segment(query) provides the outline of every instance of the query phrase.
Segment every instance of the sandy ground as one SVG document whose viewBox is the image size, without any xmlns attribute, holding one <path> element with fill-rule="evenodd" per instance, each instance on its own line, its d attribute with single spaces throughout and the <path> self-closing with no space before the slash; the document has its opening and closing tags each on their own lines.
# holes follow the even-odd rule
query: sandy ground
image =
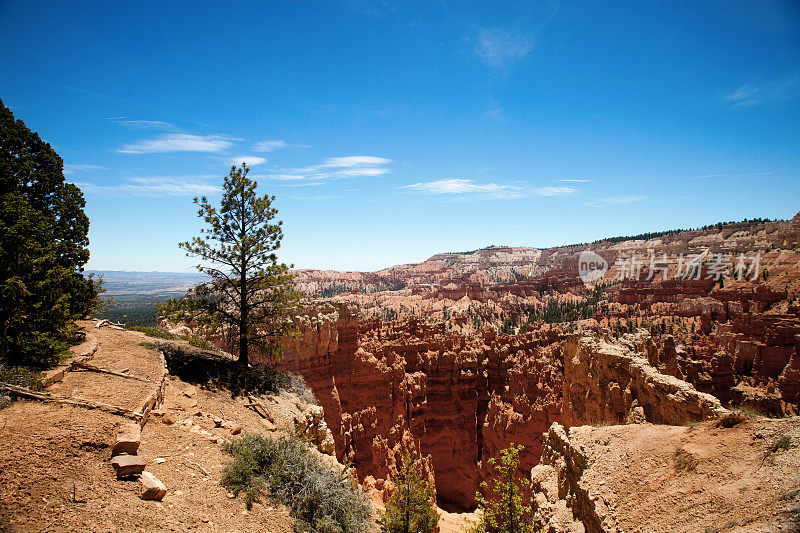
<svg viewBox="0 0 800 533">
<path fill-rule="evenodd" d="M 705 422 L 692 427 L 661 426 L 649 424 L 573 428 L 569 440 L 584 448 L 591 464 L 580 481 L 594 494 L 600 495 L 612 509 L 619 527 L 627 532 L 800 531 L 800 495 L 793 492 L 800 489 L 800 417 L 779 420 L 753 419 L 732 428 L 720 428 L 713 422 Z M 774 444 L 783 436 L 790 438 L 789 448 L 772 451 Z M 689 460 L 676 463 L 676 452 Z"/>
<path fill-rule="evenodd" d="M 293 523 L 286 508 L 258 503 L 248 512 L 241 497 L 233 499 L 217 480 L 228 457 L 217 442 L 230 435 L 230 428 L 240 424 L 245 431 L 268 433 L 259 416 L 244 406 L 244 401 L 221 392 L 212 393 L 170 378 L 162 411 L 170 413 L 177 421 L 189 419 L 192 423 L 165 424 L 160 416 L 152 416 L 143 430 L 139 455 L 147 460 L 147 468 L 166 484 L 168 491 L 162 502 L 144 501 L 138 497 L 139 481 L 118 481 L 109 462 L 115 427 L 127 419 L 96 410 L 30 401 L 17 401 L 0 413 L 0 531 L 18 532 L 37 531 L 269 531 L 291 533 Z M 83 323 L 99 340 L 99 350 L 90 362 L 94 365 L 152 379 L 160 378 L 160 354 L 138 344 L 147 339 L 141 333 L 92 328 L 93 324 Z M 155 384 L 88 372 L 68 372 L 63 381 L 52 386 L 47 391 L 137 409 Z M 266 399 L 278 426 L 285 424 L 305 406 L 294 394 L 285 393 Z M 216 427 L 212 417 L 224 418 L 227 428 Z"/>
</svg>

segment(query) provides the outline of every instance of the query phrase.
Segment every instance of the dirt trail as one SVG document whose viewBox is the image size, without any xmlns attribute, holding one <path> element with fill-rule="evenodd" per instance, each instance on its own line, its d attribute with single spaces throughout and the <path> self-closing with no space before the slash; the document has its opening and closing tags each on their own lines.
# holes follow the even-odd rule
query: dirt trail
<svg viewBox="0 0 800 533">
<path fill-rule="evenodd" d="M 293 522 L 285 508 L 259 504 L 246 512 L 242 498 L 231 498 L 217 480 L 228 457 L 217 444 L 237 426 L 251 432 L 268 432 L 258 415 L 244 406 L 244 401 L 222 393 L 203 390 L 170 377 L 165 388 L 164 405 L 152 415 L 143 430 L 139 453 L 147 462 L 147 468 L 167 485 L 168 493 L 161 502 L 141 500 L 138 495 L 139 481 L 118 481 L 109 462 L 115 427 L 128 419 L 97 410 L 42 402 L 19 400 L 0 412 L 0 531 L 18 532 L 39 531 L 226 531 L 258 531 L 291 532 Z M 45 391 L 137 410 L 160 383 L 163 365 L 160 353 L 139 343 L 149 340 L 142 333 L 94 328 L 94 323 L 81 321 L 80 325 L 97 338 L 98 350 L 86 361 L 96 366 L 145 378 L 147 382 L 87 371 L 69 371 Z M 293 394 L 283 392 L 265 400 L 273 410 L 277 427 L 288 423 L 305 405 Z M 73 349 L 76 354 L 91 351 L 91 341 Z M 219 419 L 225 419 L 224 427 L 218 427 Z M 171 413 L 162 419 L 161 413 Z"/>
</svg>

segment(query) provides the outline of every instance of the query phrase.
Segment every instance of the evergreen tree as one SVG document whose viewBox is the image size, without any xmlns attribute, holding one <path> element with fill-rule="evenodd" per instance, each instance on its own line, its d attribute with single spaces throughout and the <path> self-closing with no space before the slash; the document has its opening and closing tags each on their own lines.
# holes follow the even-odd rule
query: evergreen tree
<svg viewBox="0 0 800 533">
<path fill-rule="evenodd" d="M 381 517 L 381 530 L 386 533 L 432 533 L 435 529 L 439 518 L 434 506 L 433 497 L 433 490 L 429 480 L 423 477 L 418 464 L 409 450 L 405 448 L 402 454 L 402 465 L 393 479 L 397 488 L 387 503 L 386 510 Z"/>
<path fill-rule="evenodd" d="M 489 458 L 489 464 L 493 467 L 495 475 L 487 484 L 486 480 L 480 484 L 485 493 L 477 493 L 478 506 L 482 513 L 481 519 L 472 527 L 472 533 L 533 533 L 540 531 L 533 526 L 534 516 L 533 504 L 530 500 L 530 494 L 531 484 L 529 480 L 517 474 L 519 463 L 518 455 L 524 446 L 511 444 L 509 448 L 501 450 L 499 458 Z"/>
<path fill-rule="evenodd" d="M 256 195 L 257 182 L 248 178 L 249 168 L 244 164 L 238 168 L 233 166 L 224 181 L 220 208 L 213 207 L 206 197 L 193 199 L 199 207 L 198 214 L 208 226 L 190 242 L 181 242 L 178 247 L 203 261 L 195 268 L 213 277 L 213 282 L 199 285 L 185 298 L 171 300 L 159 309 L 173 319 L 199 326 L 206 333 L 227 335 L 242 364 L 248 364 L 250 348 L 256 348 L 265 356 L 276 360 L 281 354 L 280 338 L 293 334 L 294 327 L 289 319 L 291 311 L 297 306 L 301 295 L 293 287 L 289 266 L 278 262 L 276 253 L 283 237 L 281 221 L 273 222 L 278 210 L 271 206 L 276 197 L 267 195 L 260 197 Z"/>
<path fill-rule="evenodd" d="M 94 285 L 82 275 L 83 266 L 89 259 L 88 242 L 89 221 L 83 210 L 85 203 L 82 193 L 75 184 L 65 183 L 62 160 L 54 150 L 20 120 L 0 101 L 0 359 L 12 365 L 46 366 L 55 363 L 76 332 L 74 320 L 85 316 L 94 297 Z"/>
</svg>

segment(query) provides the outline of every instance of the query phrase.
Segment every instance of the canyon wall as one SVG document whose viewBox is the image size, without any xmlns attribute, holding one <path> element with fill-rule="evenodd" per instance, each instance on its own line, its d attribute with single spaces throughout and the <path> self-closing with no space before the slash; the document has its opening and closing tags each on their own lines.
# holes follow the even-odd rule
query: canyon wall
<svg viewBox="0 0 800 533">
<path fill-rule="evenodd" d="M 435 480 L 438 502 L 443 506 L 459 510 L 474 508 L 479 483 L 488 476 L 486 460 L 513 443 L 526 446 L 520 457 L 520 468 L 527 472 L 538 463 L 543 451 L 543 436 L 554 421 L 569 427 L 590 423 L 652 422 L 674 424 L 717 417 L 727 412 L 717 399 L 672 376 L 662 374 L 648 364 L 647 351 L 652 342 L 646 332 L 626 336 L 623 343 L 611 343 L 593 334 L 567 335 L 545 328 L 523 335 L 499 335 L 491 327 L 469 337 L 413 319 L 389 323 L 373 320 L 359 320 L 352 305 L 323 303 L 296 319 L 301 335 L 286 342 L 280 368 L 303 375 L 325 411 L 325 419 L 335 438 L 337 459 L 353 463 L 362 482 L 385 487 L 405 434 L 409 434 Z"/>
</svg>

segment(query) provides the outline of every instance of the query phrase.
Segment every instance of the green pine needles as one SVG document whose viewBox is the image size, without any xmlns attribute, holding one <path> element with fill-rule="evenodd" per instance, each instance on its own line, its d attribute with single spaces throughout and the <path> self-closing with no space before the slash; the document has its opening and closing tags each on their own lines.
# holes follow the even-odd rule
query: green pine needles
<svg viewBox="0 0 800 533">
<path fill-rule="evenodd" d="M 89 219 L 83 211 L 85 204 L 82 192 L 76 185 L 65 182 L 62 160 L 54 150 L 20 120 L 0 101 L 0 364 L 42 367 L 56 363 L 76 334 L 75 320 L 87 314 L 96 295 L 95 285 L 81 273 L 89 257 L 88 242 Z"/>
<path fill-rule="evenodd" d="M 214 281 L 196 287 L 186 298 L 170 300 L 159 310 L 170 319 L 191 324 L 207 335 L 225 336 L 243 364 L 248 364 L 250 349 L 256 349 L 266 358 L 277 359 L 281 356 L 280 338 L 293 334 L 294 326 L 290 319 L 291 313 L 299 304 L 300 294 L 293 287 L 289 266 L 278 262 L 276 252 L 280 247 L 283 234 L 281 221 L 274 221 L 278 211 L 272 206 L 275 196 L 256 196 L 257 182 L 248 178 L 249 168 L 243 163 L 241 167 L 232 167 L 224 181 L 222 198 L 219 208 L 212 206 L 207 197 L 195 198 L 195 203 L 199 206 L 198 215 L 207 224 L 198 238 L 178 244 L 188 255 L 197 257 L 202 261 L 196 268 L 212 277 Z"/>
<path fill-rule="evenodd" d="M 484 492 L 476 494 L 479 508 L 483 513 L 481 519 L 471 528 L 471 533 L 534 533 L 541 531 L 533 525 L 535 516 L 533 503 L 530 499 L 531 487 L 530 480 L 517 474 L 519 463 L 519 452 L 525 447 L 513 444 L 501 451 L 499 457 L 489 459 L 489 464 L 493 467 L 495 476 L 488 482 L 484 481 L 480 484 Z"/>
<path fill-rule="evenodd" d="M 385 533 L 431 533 L 435 530 L 439 517 L 435 509 L 433 494 L 433 489 L 429 480 L 423 476 L 418 463 L 409 449 L 404 448 L 401 459 L 402 463 L 396 475 L 391 476 L 397 488 L 388 501 L 385 512 L 381 514 L 381 531 Z"/>
</svg>

